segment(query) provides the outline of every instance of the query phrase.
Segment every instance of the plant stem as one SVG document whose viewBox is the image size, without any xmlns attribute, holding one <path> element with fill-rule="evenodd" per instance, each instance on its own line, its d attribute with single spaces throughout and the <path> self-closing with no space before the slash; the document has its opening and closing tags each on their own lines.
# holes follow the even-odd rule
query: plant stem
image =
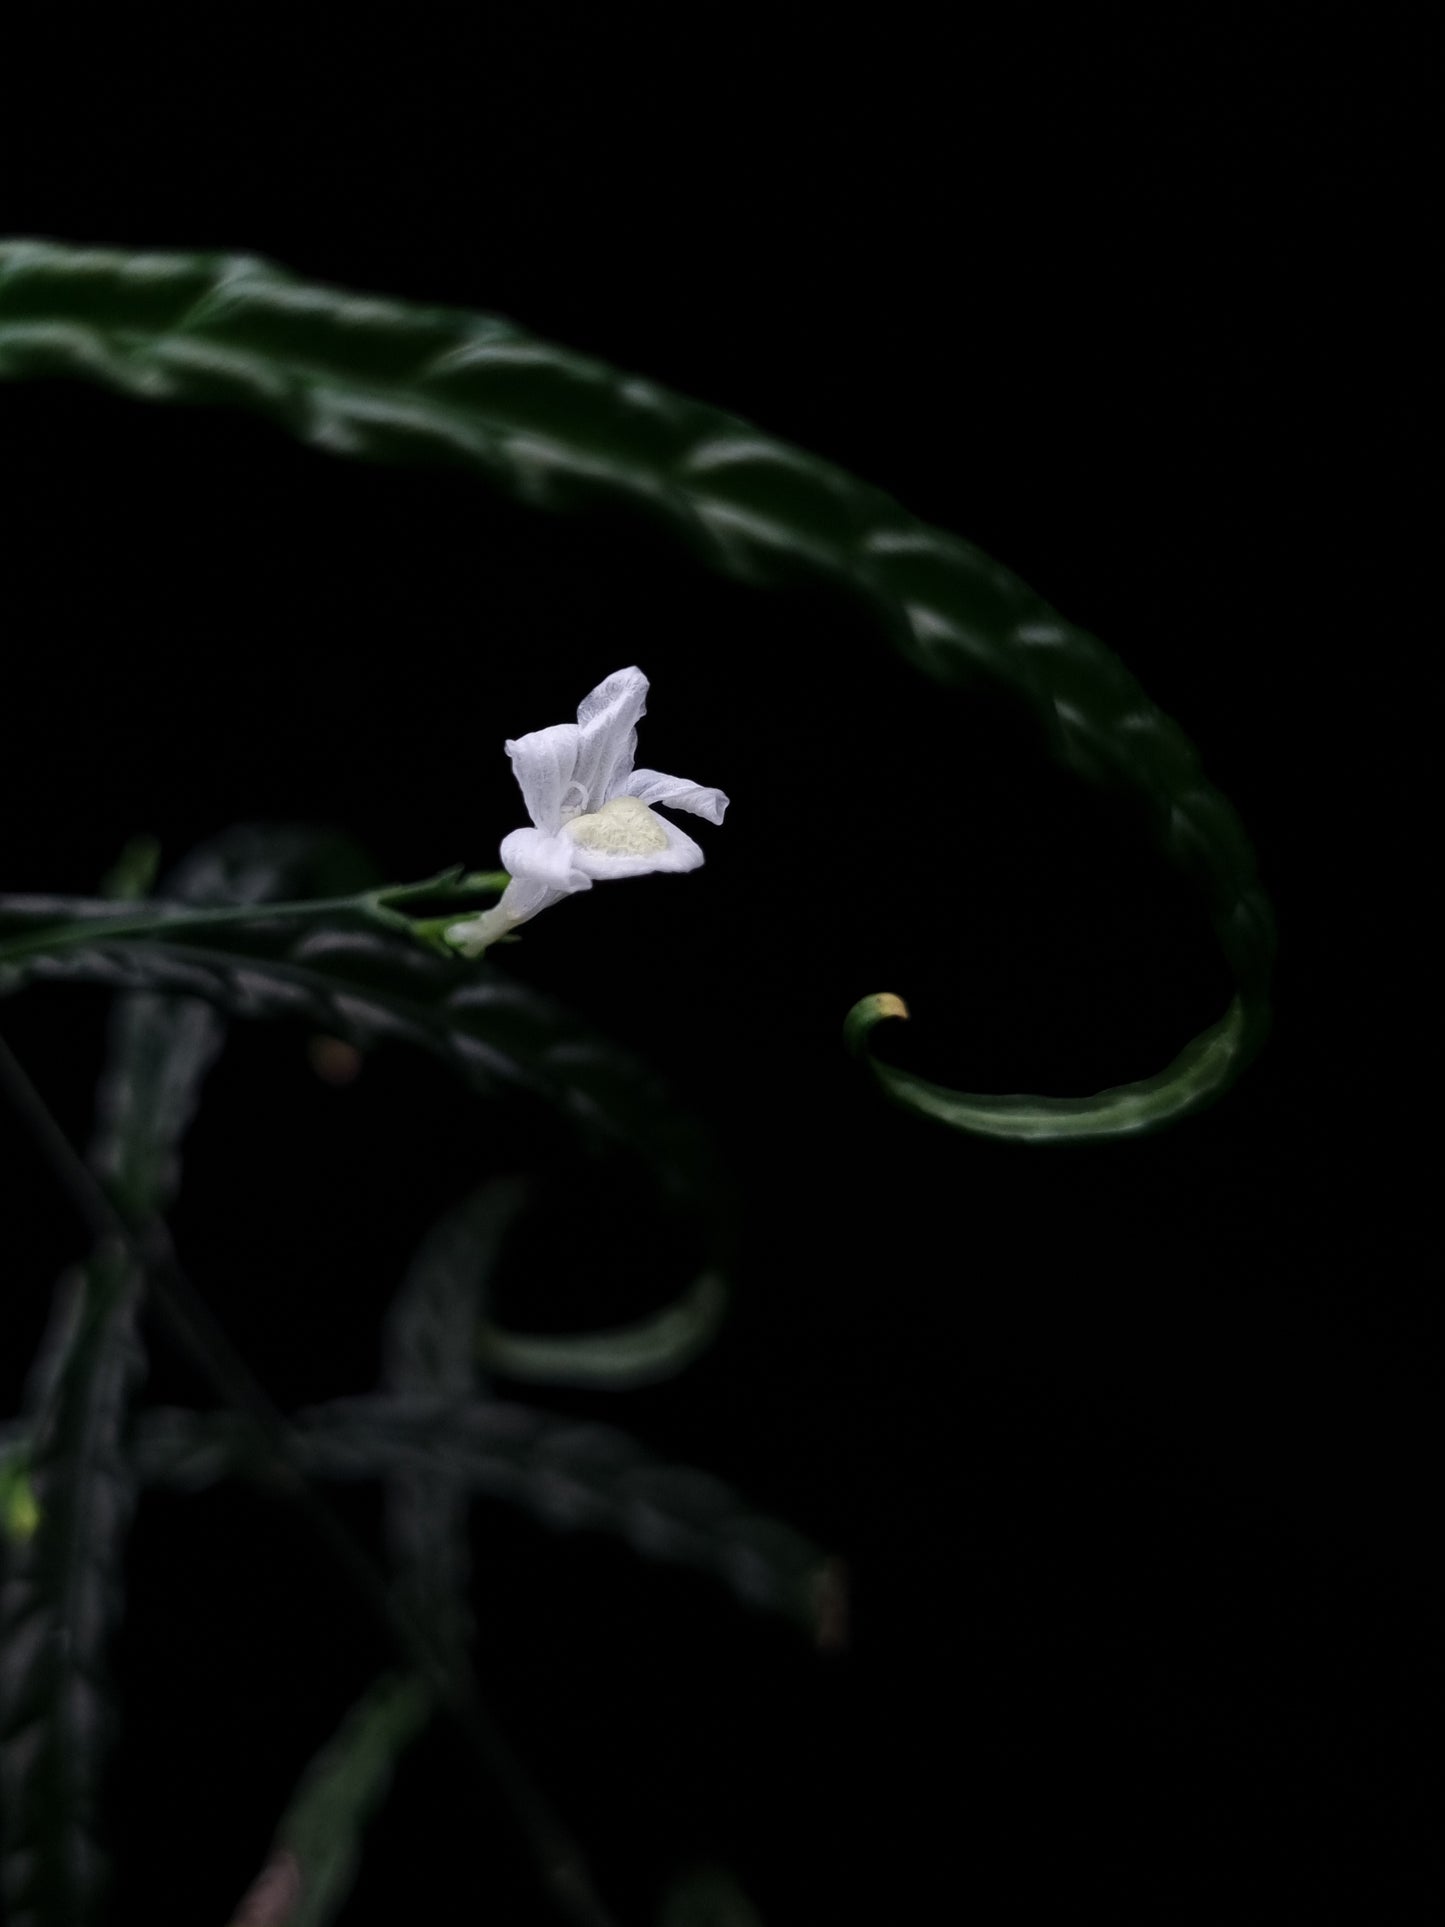
<svg viewBox="0 0 1445 1927">
<path fill-rule="evenodd" d="M 0 918 L 7 914 L 57 915 L 57 920 L 33 932 L 0 943 L 0 964 L 101 940 L 132 937 L 168 936 L 230 925 L 264 923 L 279 918 L 320 920 L 337 915 L 358 915 L 392 930 L 421 935 L 434 920 L 415 920 L 396 906 L 419 899 L 455 898 L 460 906 L 479 894 L 499 894 L 510 880 L 505 872 L 463 874 L 455 869 L 417 883 L 382 887 L 349 896 L 213 908 L 180 908 L 164 903 L 139 912 L 134 904 L 102 900 L 70 900 L 79 915 L 64 916 L 67 899 L 0 898 Z"/>
</svg>

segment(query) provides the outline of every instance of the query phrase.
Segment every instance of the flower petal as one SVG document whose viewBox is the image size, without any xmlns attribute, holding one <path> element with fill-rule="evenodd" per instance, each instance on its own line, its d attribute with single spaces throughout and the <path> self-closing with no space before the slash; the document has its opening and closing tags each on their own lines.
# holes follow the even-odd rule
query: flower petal
<svg viewBox="0 0 1445 1927">
<path fill-rule="evenodd" d="M 649 769 L 635 769 L 625 778 L 616 793 L 634 797 L 650 806 L 661 804 L 698 814 L 714 824 L 720 824 L 730 799 L 721 790 L 698 786 L 687 779 L 671 776 Z"/>
<path fill-rule="evenodd" d="M 574 795 L 579 730 L 575 724 L 561 724 L 530 733 L 505 744 L 532 823 L 543 832 L 555 833 L 560 827 L 566 812 L 587 808 L 585 797 Z"/>
<path fill-rule="evenodd" d="M 635 665 L 612 674 L 589 693 L 578 707 L 575 777 L 586 795 L 581 810 L 592 811 L 621 790 L 620 786 L 631 771 L 636 748 L 636 724 L 645 711 L 649 681 Z"/>
<path fill-rule="evenodd" d="M 572 850 L 574 862 L 589 878 L 601 881 L 642 875 L 654 872 L 678 872 L 694 870 L 705 861 L 704 853 L 697 843 L 674 823 L 660 817 L 655 820 L 667 833 L 667 847 L 642 854 L 625 854 L 573 845 Z"/>
<path fill-rule="evenodd" d="M 567 894 L 591 887 L 590 876 L 577 861 L 579 850 L 568 838 L 533 828 L 516 830 L 503 839 L 499 852 L 502 864 L 514 879 L 543 886 L 549 892 Z M 519 891 L 513 903 L 526 894 Z"/>
</svg>

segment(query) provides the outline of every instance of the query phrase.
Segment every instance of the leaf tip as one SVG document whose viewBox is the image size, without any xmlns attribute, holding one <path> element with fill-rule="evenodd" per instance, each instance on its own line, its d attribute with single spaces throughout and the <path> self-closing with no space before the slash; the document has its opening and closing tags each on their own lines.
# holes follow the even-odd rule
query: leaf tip
<svg viewBox="0 0 1445 1927">
<path fill-rule="evenodd" d="M 883 992 L 865 997 L 854 1005 L 845 1019 L 844 1028 L 845 1041 L 855 1053 L 863 1053 L 868 1034 L 877 1023 L 890 1019 L 909 1019 L 910 1013 L 904 1000 L 895 993 Z"/>
</svg>

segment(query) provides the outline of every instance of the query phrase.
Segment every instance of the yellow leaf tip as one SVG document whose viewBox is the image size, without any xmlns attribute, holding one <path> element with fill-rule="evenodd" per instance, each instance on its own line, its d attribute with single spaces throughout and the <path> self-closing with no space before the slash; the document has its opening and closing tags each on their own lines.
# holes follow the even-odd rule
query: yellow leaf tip
<svg viewBox="0 0 1445 1927">
<path fill-rule="evenodd" d="M 849 1047 L 855 1051 L 863 1051 L 868 1032 L 879 1022 L 888 1019 L 907 1019 L 910 1014 L 905 1001 L 895 993 L 887 992 L 867 996 L 854 1005 L 845 1019 L 844 1034 Z"/>
</svg>

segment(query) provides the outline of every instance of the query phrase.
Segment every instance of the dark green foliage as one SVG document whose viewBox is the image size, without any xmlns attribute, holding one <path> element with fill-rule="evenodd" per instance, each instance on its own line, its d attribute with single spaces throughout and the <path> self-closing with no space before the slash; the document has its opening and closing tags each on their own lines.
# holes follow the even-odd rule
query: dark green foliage
<svg viewBox="0 0 1445 1927">
<path fill-rule="evenodd" d="M 0 990 L 42 977 L 101 983 L 119 989 L 90 1162 L 138 1243 L 105 1250 L 68 1282 L 22 1418 L 4 1437 L 11 1486 L 23 1496 L 8 1550 L 0 1688 L 9 1918 L 38 1927 L 81 1927 L 98 1916 L 105 1883 L 95 1810 L 111 1717 L 105 1674 L 106 1643 L 119 1615 L 121 1558 L 134 1501 L 147 1483 L 195 1490 L 228 1473 L 255 1474 L 274 1490 L 272 1444 L 251 1415 L 129 1411 L 144 1365 L 138 1320 L 146 1284 L 135 1252 L 177 1192 L 180 1147 L 230 1015 L 297 1018 L 363 1046 L 402 1040 L 441 1054 L 474 1090 L 516 1089 L 552 1101 L 592 1140 L 645 1157 L 664 1196 L 702 1211 L 713 1192 L 706 1142 L 669 1109 L 660 1084 L 535 994 L 372 927 L 329 927 L 265 912 L 265 899 L 360 888 L 371 880 L 356 850 L 321 831 L 243 828 L 213 841 L 168 879 L 156 911 L 257 904 L 257 916 L 155 936 L 105 934 L 125 905 L 13 898 L 0 913 L 0 935 L 23 939 L 0 970 Z M 713 1334 L 724 1289 L 712 1270 L 671 1309 L 626 1332 L 537 1341 L 500 1332 L 487 1321 L 486 1281 L 526 1187 L 506 1182 L 487 1187 L 437 1222 L 401 1285 L 385 1327 L 382 1391 L 299 1414 L 287 1428 L 287 1467 L 300 1478 L 382 1480 L 396 1601 L 463 1698 L 470 1691 L 467 1524 L 473 1498 L 507 1499 L 553 1526 L 615 1533 L 646 1556 L 710 1571 L 750 1604 L 786 1615 L 816 1638 L 838 1609 L 837 1571 L 807 1539 L 759 1515 L 706 1473 L 658 1465 L 625 1434 L 490 1400 L 478 1380 L 481 1356 L 531 1377 L 625 1384 L 680 1368 Z M 282 1899 L 313 1927 L 331 1919 L 351 1883 L 366 1817 L 384 1792 L 393 1759 L 429 1714 L 433 1693 L 409 1677 L 379 1682 L 304 1773 L 251 1900 L 263 1909 Z M 46 934 L 73 926 L 47 950 Z"/>
<path fill-rule="evenodd" d="M 8 1919 L 17 1927 L 82 1927 L 97 1915 L 106 1882 L 96 1823 L 97 1794 L 112 1722 L 105 1651 L 121 1609 L 121 1559 L 137 1488 L 122 1443 L 131 1398 L 145 1371 L 138 1321 L 144 1282 L 130 1253 L 106 1247 L 62 1283 L 45 1348 L 31 1376 L 22 1431 L 37 1517 L 32 1533 L 5 1546 L 5 1578 L 0 1600 L 0 1845 Z M 107 1064 L 97 1092 L 97 1125 L 89 1160 L 129 1224 L 139 1229 L 172 1203 L 179 1178 L 179 1148 L 224 1035 L 224 1019 L 212 1005 L 143 994 L 119 999 L 112 1016 Z M 190 904 L 247 901 L 327 886 L 355 869 L 355 854 L 333 838 L 294 830 L 243 830 L 205 845 L 167 881 L 173 900 Z"/>
<path fill-rule="evenodd" d="M 461 1404 L 387 1395 L 334 1401 L 296 1415 L 293 1434 L 296 1463 L 315 1479 L 346 1481 L 397 1477 L 447 1480 L 452 1490 L 516 1504 L 555 1529 L 602 1531 L 621 1538 L 646 1557 L 707 1572 L 751 1606 L 787 1617 L 816 1640 L 839 1606 L 837 1569 L 818 1546 L 782 1522 L 757 1513 L 725 1483 L 695 1468 L 658 1463 L 629 1435 L 611 1426 L 582 1423 L 509 1401 L 473 1398 Z M 133 1440 L 136 1470 L 143 1482 L 197 1492 L 233 1473 L 265 1475 L 246 1427 L 232 1417 L 161 1410 L 145 1413 Z"/>
<path fill-rule="evenodd" d="M 98 380 L 138 398 L 230 403 L 261 411 L 318 448 L 363 459 L 463 463 L 529 503 L 558 509 L 622 501 L 663 519 L 712 567 L 761 585 L 801 576 L 840 585 L 871 607 L 898 648 L 931 679 L 964 688 L 981 672 L 1019 692 L 1039 716 L 1058 757 L 1091 780 L 1127 788 L 1139 796 L 1162 848 L 1200 883 L 1239 989 L 1235 1010 L 1161 1073 L 1084 1110 L 1044 1097 L 977 1098 L 885 1072 L 891 1095 L 960 1128 L 1039 1140 L 1115 1134 L 1125 1113 L 1135 1129 L 1179 1118 L 1222 1093 L 1258 1049 L 1266 1033 L 1274 929 L 1247 837 L 1227 800 L 1204 778 L 1194 746 L 1105 648 L 966 541 L 920 522 L 884 493 L 734 417 L 530 336 L 505 320 L 303 285 L 274 265 L 249 257 L 122 253 L 20 241 L 0 245 L 0 376 L 69 375 Z"/>
<path fill-rule="evenodd" d="M 106 1882 L 97 1824 L 99 1780 L 114 1721 L 105 1672 L 106 1646 L 121 1607 L 120 1560 L 136 1491 L 128 1462 L 119 1449 L 128 1402 L 144 1364 L 135 1329 L 141 1282 L 125 1256 L 110 1251 L 64 1281 L 46 1350 L 34 1375 L 28 1407 L 31 1483 L 39 1514 L 32 1534 L 5 1547 L 5 1579 L 0 1595 L 0 1827 L 6 1918 L 16 1927 L 83 1927 L 97 1917 Z"/>
<path fill-rule="evenodd" d="M 964 1130 L 1036 1142 L 1125 1135 L 1187 1115 L 1222 1093 L 1259 1048 L 1267 1029 L 1273 926 L 1244 831 L 1185 737 L 1106 650 L 965 541 L 924 525 L 884 494 L 734 418 L 489 318 L 304 286 L 268 263 L 238 256 L 137 255 L 22 242 L 0 244 L 0 375 L 92 378 L 135 397 L 255 408 L 319 449 L 364 459 L 460 463 L 530 503 L 555 510 L 626 501 L 667 522 L 709 565 L 760 586 L 810 578 L 861 597 L 903 654 L 932 680 L 962 689 L 983 673 L 1025 697 L 1069 768 L 1138 795 L 1162 847 L 1204 891 L 1238 992 L 1227 1013 L 1156 1076 L 1086 1099 L 961 1094 L 874 1057 L 872 1030 L 907 1011 L 890 996 L 867 998 L 848 1017 L 848 1038 L 891 1097 Z M 5 1438 L 0 1668 L 0 1877 L 15 1927 L 89 1927 L 106 1886 L 97 1807 L 112 1715 L 106 1677 L 127 1525 L 146 1482 L 194 1490 L 226 1474 L 264 1474 L 265 1430 L 228 1413 L 130 1412 L 143 1372 L 144 1238 L 176 1196 L 181 1144 L 230 1016 L 293 1018 L 364 1049 L 399 1041 L 438 1055 L 477 1093 L 517 1092 L 556 1107 L 592 1141 L 642 1157 L 664 1198 L 708 1218 L 715 1177 L 705 1143 L 630 1060 L 488 964 L 466 966 L 363 914 L 267 914 L 266 901 L 361 891 L 373 881 L 360 854 L 339 839 L 288 829 L 235 831 L 191 858 L 142 912 L 254 904 L 255 917 L 161 930 L 122 927 L 115 902 L 0 899 L 0 995 L 36 980 L 94 983 L 119 991 L 89 1162 L 127 1229 L 64 1281 L 20 1423 Z M 308 1478 L 383 1480 L 398 1616 L 420 1628 L 426 1688 L 408 1676 L 380 1679 L 304 1773 L 263 1876 L 294 1927 L 324 1927 L 349 1889 L 363 1828 L 399 1754 L 449 1680 L 468 1691 L 467 1514 L 473 1497 L 506 1498 L 552 1525 L 617 1533 L 645 1555 L 710 1571 L 752 1604 L 787 1615 L 824 1644 L 838 1637 L 842 1582 L 818 1549 L 701 1472 L 657 1465 L 626 1435 L 493 1400 L 477 1380 L 478 1364 L 538 1381 L 625 1384 L 677 1367 L 710 1337 L 722 1300 L 719 1274 L 708 1269 L 672 1310 L 625 1333 L 537 1341 L 490 1325 L 485 1279 L 520 1193 L 493 1188 L 442 1219 L 418 1255 L 388 1320 L 382 1391 L 300 1414 L 286 1431 L 289 1469 Z M 752 1907 L 728 1877 L 708 1873 L 672 1894 L 668 1922 L 752 1922 Z M 137 844 L 112 873 L 116 894 L 148 893 L 155 852 Z"/>
<path fill-rule="evenodd" d="M 505 1232 L 524 1200 L 521 1185 L 502 1181 L 487 1186 L 441 1220 L 423 1242 L 393 1302 L 383 1334 L 383 1389 L 400 1404 L 430 1410 L 443 1420 L 469 1405 L 477 1386 L 476 1336 L 487 1280 Z M 471 1626 L 466 1604 L 469 1576 L 467 1529 L 469 1488 L 455 1466 L 440 1463 L 427 1468 L 401 1464 L 384 1474 L 388 1551 L 400 1588 L 448 1652 L 465 1647 Z"/>
<path fill-rule="evenodd" d="M 688 1202 L 708 1197 L 714 1176 L 704 1139 L 669 1107 L 661 1082 L 603 1039 L 587 1034 L 554 1003 L 483 963 L 467 965 L 433 955 L 411 940 L 368 928 L 316 927 L 286 916 L 160 936 L 107 937 L 100 919 L 81 944 L 70 939 L 51 954 L 40 948 L 46 930 L 78 909 L 62 899 L 48 900 L 42 913 L 0 898 L 0 997 L 33 980 L 90 983 L 127 991 L 147 990 L 199 999 L 237 1017 L 300 1020 L 367 1049 L 385 1041 L 411 1044 L 439 1057 L 480 1095 L 519 1090 L 547 1100 L 593 1139 L 647 1156 L 668 1194 Z M 27 955 L 4 962 L 4 939 L 25 931 Z"/>
<path fill-rule="evenodd" d="M 1037 1098 L 958 1093 L 871 1056 L 867 1039 L 878 1022 L 908 1016 L 900 999 L 885 994 L 860 1000 L 845 1020 L 845 1036 L 851 1048 L 866 1058 L 881 1088 L 896 1102 L 972 1132 L 1018 1142 L 1059 1143 L 1131 1136 L 1156 1128 L 1197 1108 L 1236 1074 L 1248 1051 L 1249 1035 L 1244 1005 L 1236 998 L 1224 1018 L 1190 1042 L 1164 1070 L 1151 1077 L 1081 1098 Z"/>
</svg>

